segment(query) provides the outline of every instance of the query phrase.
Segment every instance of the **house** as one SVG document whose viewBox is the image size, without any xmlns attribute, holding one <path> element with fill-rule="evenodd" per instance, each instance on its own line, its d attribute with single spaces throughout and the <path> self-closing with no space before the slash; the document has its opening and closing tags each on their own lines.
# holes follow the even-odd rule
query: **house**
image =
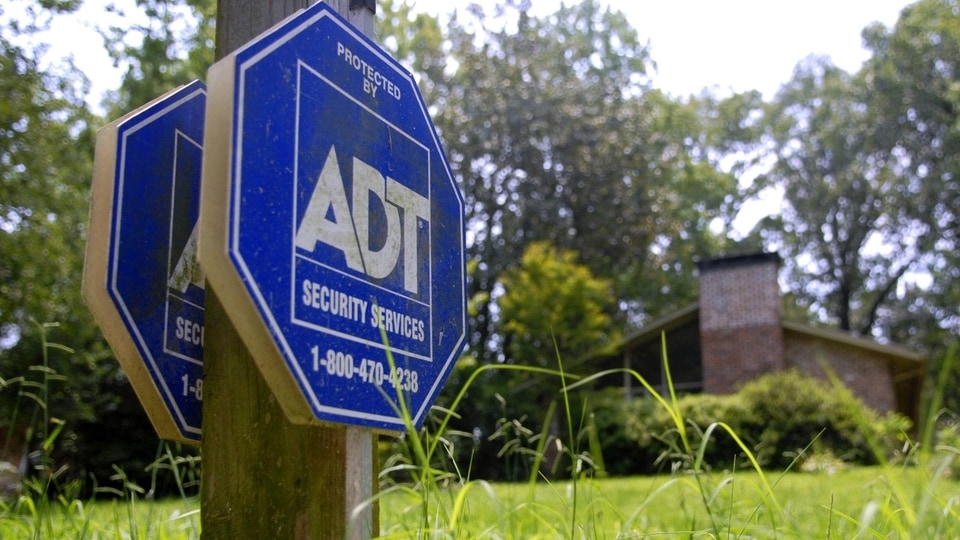
<svg viewBox="0 0 960 540">
<path fill-rule="evenodd" d="M 666 392 L 662 358 L 662 335 L 666 335 L 666 350 L 674 388 L 679 391 L 723 394 L 735 392 L 744 383 L 766 373 L 792 368 L 827 381 L 826 366 L 859 398 L 878 412 L 899 412 L 916 422 L 926 363 L 921 355 L 907 348 L 816 326 L 783 320 L 782 300 L 778 284 L 779 256 L 773 253 L 758 253 L 704 261 L 699 264 L 700 290 L 698 302 L 652 322 L 623 338 L 611 356 L 599 360 L 598 369 L 625 367 L 640 373 L 649 384 Z M 625 374 L 621 383 L 627 397 L 641 395 L 646 391 L 631 375 Z"/>
</svg>

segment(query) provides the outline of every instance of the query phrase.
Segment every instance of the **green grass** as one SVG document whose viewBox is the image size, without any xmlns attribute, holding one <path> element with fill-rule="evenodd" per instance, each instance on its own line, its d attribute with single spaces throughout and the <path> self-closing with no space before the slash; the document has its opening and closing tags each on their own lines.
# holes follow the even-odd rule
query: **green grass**
<svg viewBox="0 0 960 540">
<path fill-rule="evenodd" d="M 95 501 L 65 500 L 43 501 L 23 497 L 18 501 L 0 507 L 0 538 L 7 539 L 126 539 L 148 539 L 167 540 L 194 539 L 200 537 L 199 499 L 176 499 L 157 501 L 150 501 L 123 499 L 102 499 Z"/>
<path fill-rule="evenodd" d="M 903 450 L 909 466 L 890 463 L 876 440 L 871 442 L 882 465 L 875 467 L 838 467 L 830 474 L 762 470 L 751 450 L 726 423 L 712 423 L 695 446 L 669 380 L 669 367 L 664 360 L 670 392 L 662 396 L 635 372 L 630 372 L 669 414 L 680 440 L 670 452 L 684 458 L 673 474 L 647 477 L 595 479 L 588 473 L 574 475 L 574 480 L 549 482 L 533 474 L 525 483 L 495 484 L 470 479 L 469 464 L 453 464 L 454 470 L 436 470 L 432 465 L 444 450 L 443 437 L 452 413 L 447 410 L 435 434 L 418 433 L 409 424 L 408 457 L 398 453 L 394 467 L 413 483 L 390 484 L 378 495 L 381 535 L 386 538 L 596 539 L 617 538 L 960 538 L 960 482 L 950 476 L 960 455 L 956 432 L 934 444 L 931 430 Z M 81 501 L 69 484 L 58 485 L 58 473 L 46 459 L 35 477 L 26 483 L 23 496 L 0 504 L 0 538 L 143 539 L 191 539 L 200 537 L 200 502 L 194 497 L 157 501 L 145 500 L 146 490 L 127 481 L 123 470 L 116 470 L 124 489 L 101 490 L 101 495 L 113 494 L 114 498 Z M 747 458 L 735 472 L 713 471 L 703 458 L 714 433 L 732 437 Z M 604 374 L 597 374 L 572 383 L 558 359 L 559 371 L 517 366 L 485 366 L 477 370 L 451 405 L 454 411 L 472 380 L 485 369 L 516 369 L 559 377 L 562 400 L 556 407 L 571 426 L 569 391 Z M 159 453 L 154 472 L 171 471 L 181 485 L 198 474 L 199 461 L 181 461 L 168 450 Z M 578 450 L 579 434 L 570 433 L 564 451 L 575 464 L 585 455 Z M 537 448 L 520 456 L 531 461 L 530 471 L 539 470 L 545 432 Z M 59 431 L 44 434 L 44 458 Z M 402 394 L 397 395 L 397 411 L 410 422 Z"/>
<path fill-rule="evenodd" d="M 960 538 L 960 483 L 950 480 L 937 481 L 921 468 L 862 467 L 846 469 L 831 475 L 816 473 L 789 473 L 775 477 L 774 492 L 780 507 L 771 506 L 756 472 L 706 474 L 699 481 L 689 474 L 663 476 L 581 480 L 577 482 L 577 521 L 572 523 L 573 482 L 538 483 L 531 494 L 526 484 L 469 484 L 463 515 L 455 524 L 438 522 L 424 532 L 419 497 L 392 493 L 381 502 L 381 533 L 387 538 L 418 538 L 425 532 L 439 533 L 440 537 L 475 538 L 569 538 L 572 524 L 575 538 L 638 538 L 686 535 L 708 538 L 863 538 Z M 460 488 L 445 492 L 446 508 L 434 508 L 432 516 L 450 515 L 460 492 Z M 898 526 L 898 516 L 919 513 L 907 529 Z M 892 484 L 904 485 L 907 501 L 895 500 Z M 701 494 L 701 485 L 705 488 L 714 517 L 709 516 Z M 722 526 L 717 530 L 712 527 L 714 519 Z M 926 503 L 927 511 L 917 512 Z"/>
<path fill-rule="evenodd" d="M 381 534 L 387 538 L 570 538 L 571 527 L 576 538 L 633 538 L 690 536 L 699 538 L 960 538 L 960 481 L 935 477 L 926 468 L 856 467 L 834 473 L 789 473 L 770 477 L 781 511 L 771 508 L 755 472 L 703 474 L 699 482 L 687 473 L 663 476 L 578 480 L 576 522 L 572 522 L 573 482 L 525 484 L 490 484 L 472 481 L 465 487 L 443 488 L 434 494 L 426 530 L 423 526 L 422 496 L 407 490 L 393 490 L 381 498 Z M 0 513 L 0 538 L 179 539 L 199 538 L 200 520 L 198 499 L 151 501 L 118 499 L 90 502 L 50 503 L 41 515 L 31 512 L 29 505 Z M 701 494 L 701 485 L 705 487 L 715 518 L 708 516 Z M 912 524 L 906 529 L 897 524 L 911 516 Z M 454 516 L 457 503 L 463 509 L 455 521 L 446 516 Z M 722 524 L 721 530 L 712 530 L 712 518 Z M 895 492 L 902 490 L 905 500 L 898 501 Z"/>
</svg>

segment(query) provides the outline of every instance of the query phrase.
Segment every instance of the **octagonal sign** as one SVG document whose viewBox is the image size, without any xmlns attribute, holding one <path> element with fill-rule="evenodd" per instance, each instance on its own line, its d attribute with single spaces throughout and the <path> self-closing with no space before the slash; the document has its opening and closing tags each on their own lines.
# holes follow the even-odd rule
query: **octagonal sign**
<svg viewBox="0 0 960 540">
<path fill-rule="evenodd" d="M 213 287 L 281 405 L 293 421 L 342 423 L 395 430 L 404 429 L 400 411 L 404 407 L 418 427 L 464 347 L 466 329 L 464 223 L 462 199 L 413 76 L 322 1 L 290 18 L 210 68 L 200 261 Z"/>
<path fill-rule="evenodd" d="M 160 437 L 198 445 L 201 435 L 205 282 L 196 258 L 198 234 L 206 88 L 199 80 L 164 95 L 98 130 L 89 232 L 82 293 Z"/>
</svg>

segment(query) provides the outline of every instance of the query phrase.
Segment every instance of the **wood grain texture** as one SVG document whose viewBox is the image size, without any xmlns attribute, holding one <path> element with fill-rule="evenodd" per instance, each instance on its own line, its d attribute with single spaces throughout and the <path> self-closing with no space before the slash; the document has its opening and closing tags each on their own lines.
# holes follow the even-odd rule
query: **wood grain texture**
<svg viewBox="0 0 960 540">
<path fill-rule="evenodd" d="M 344 538 L 346 533 L 346 432 L 345 428 L 292 424 L 286 417 L 230 322 L 216 293 L 207 289 L 207 334 L 205 344 L 205 373 L 202 500 L 201 507 L 203 537 L 211 539 L 264 538 Z"/>
</svg>

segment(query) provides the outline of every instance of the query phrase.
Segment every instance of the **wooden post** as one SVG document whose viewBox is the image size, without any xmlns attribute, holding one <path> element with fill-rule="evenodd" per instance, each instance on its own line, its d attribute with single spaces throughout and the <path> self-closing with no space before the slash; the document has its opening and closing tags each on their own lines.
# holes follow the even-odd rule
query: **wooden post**
<svg viewBox="0 0 960 540">
<path fill-rule="evenodd" d="M 288 421 L 229 319 L 217 294 L 208 284 L 206 294 L 202 454 L 203 458 L 201 498 L 202 534 L 205 539 L 268 538 L 320 539 L 369 538 L 379 533 L 377 506 L 370 507 L 351 520 L 356 505 L 370 498 L 376 489 L 378 460 L 375 438 L 368 429 L 295 425 Z M 218 0 L 216 58 L 222 58 L 288 16 L 312 3 L 304 0 Z M 367 35 L 372 35 L 374 0 L 332 0 L 327 2 Z"/>
</svg>

